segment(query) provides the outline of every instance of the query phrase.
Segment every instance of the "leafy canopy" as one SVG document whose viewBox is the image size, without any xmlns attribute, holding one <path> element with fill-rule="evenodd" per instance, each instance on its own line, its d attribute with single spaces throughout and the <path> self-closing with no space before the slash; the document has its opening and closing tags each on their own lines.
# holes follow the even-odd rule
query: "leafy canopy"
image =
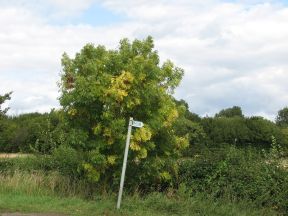
<svg viewBox="0 0 288 216">
<path fill-rule="evenodd" d="M 127 130 L 127 123 L 130 116 L 137 120 L 144 121 L 145 127 L 134 130 L 130 147 L 131 152 L 130 157 L 130 174 L 141 179 L 141 175 L 165 181 L 171 179 L 171 173 L 175 171 L 175 167 L 167 164 L 167 160 L 160 159 L 177 157 L 188 144 L 187 136 L 177 136 L 172 126 L 179 115 L 177 107 L 172 96 L 174 90 L 179 84 L 183 75 L 183 69 L 174 66 L 171 61 L 167 61 L 160 65 L 158 53 L 154 49 L 153 37 L 148 37 L 143 41 L 135 40 L 131 43 L 128 39 L 121 40 L 118 50 L 108 50 L 103 46 L 96 46 L 88 43 L 73 59 L 64 54 L 62 59 L 63 73 L 60 85 L 62 93 L 60 102 L 66 113 L 69 125 L 74 130 L 77 137 L 73 145 L 74 148 L 87 152 L 87 158 L 82 167 L 88 178 L 93 181 L 98 181 L 105 172 L 108 177 L 107 171 L 115 169 L 117 173 L 121 164 Z"/>
</svg>

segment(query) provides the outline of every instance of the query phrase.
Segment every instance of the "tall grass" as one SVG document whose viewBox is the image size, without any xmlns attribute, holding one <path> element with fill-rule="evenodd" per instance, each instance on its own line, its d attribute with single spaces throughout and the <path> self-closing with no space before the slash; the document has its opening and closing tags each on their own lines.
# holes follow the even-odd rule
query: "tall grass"
<svg viewBox="0 0 288 216">
<path fill-rule="evenodd" d="M 252 216 L 255 215 L 278 215 L 273 210 L 256 208 L 250 203 L 246 202 L 232 203 L 225 200 L 220 200 L 215 201 L 206 194 L 197 194 L 191 197 L 187 192 L 185 187 L 178 190 L 171 189 L 165 193 L 152 193 L 142 197 L 137 193 L 130 195 L 125 194 L 120 212 L 116 210 L 116 194 L 94 195 L 93 200 L 86 200 L 79 198 L 87 193 L 87 185 L 72 181 L 56 172 L 45 173 L 40 171 L 30 173 L 17 170 L 12 173 L 0 173 L 0 212 L 7 211 L 34 212 L 54 212 L 63 213 L 69 215 L 164 215 L 234 215 Z"/>
<path fill-rule="evenodd" d="M 74 181 L 67 177 L 60 175 L 57 171 L 45 173 L 42 171 L 38 171 L 30 172 L 17 170 L 12 173 L 8 173 L 2 172 L 0 175 L 0 192 L 23 192 L 29 195 L 51 195 L 55 194 L 63 196 L 73 196 L 86 197 L 90 192 L 89 186 L 85 182 L 79 181 Z"/>
</svg>

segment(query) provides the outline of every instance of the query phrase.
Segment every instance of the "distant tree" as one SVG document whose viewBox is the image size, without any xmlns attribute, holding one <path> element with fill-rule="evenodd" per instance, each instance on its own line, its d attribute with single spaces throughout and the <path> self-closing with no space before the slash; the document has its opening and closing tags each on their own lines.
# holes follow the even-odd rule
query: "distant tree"
<svg viewBox="0 0 288 216">
<path fill-rule="evenodd" d="M 0 95 L 0 151 L 2 150 L 3 144 L 5 141 L 5 139 L 3 137 L 4 133 L 7 128 L 6 125 L 7 125 L 7 121 L 6 112 L 7 112 L 9 108 L 3 109 L 2 106 L 5 102 L 5 101 L 10 100 L 12 92 L 8 93 L 7 93 L 3 95 Z"/>
<path fill-rule="evenodd" d="M 229 118 L 238 116 L 239 117 L 244 117 L 243 113 L 242 115 L 242 111 L 241 107 L 237 106 L 233 106 L 232 108 L 229 108 L 221 110 L 220 112 L 215 115 L 215 117 L 225 117 Z"/>
<path fill-rule="evenodd" d="M 175 100 L 175 102 L 177 106 L 181 106 L 185 107 L 185 111 L 184 114 L 185 118 L 190 120 L 191 121 L 195 122 L 199 122 L 201 121 L 201 117 L 197 114 L 192 112 L 189 110 L 189 106 L 187 102 L 185 100 L 181 99 L 182 100 L 177 101 L 179 100 Z"/>
<path fill-rule="evenodd" d="M 277 142 L 283 146 L 286 146 L 288 141 L 279 127 L 274 123 L 262 117 L 253 117 L 245 118 L 237 116 L 235 117 L 222 117 L 220 118 L 216 117 L 212 118 L 210 117 L 202 119 L 201 123 L 207 136 L 209 139 L 209 145 L 218 145 L 223 143 L 234 144 L 242 146 L 250 145 L 256 147 L 267 148 L 271 147 L 271 141 L 272 136 L 276 138 Z"/>
<path fill-rule="evenodd" d="M 0 117 L 5 115 L 9 108 L 7 108 L 3 110 L 1 107 L 6 100 L 10 100 L 11 98 L 11 96 L 12 92 L 10 92 L 3 95 L 0 95 Z"/>
<path fill-rule="evenodd" d="M 254 117 L 247 118 L 246 123 L 250 131 L 250 137 L 249 139 L 251 144 L 258 146 L 265 147 L 271 147 L 272 140 L 272 136 L 276 138 L 277 142 L 278 143 L 284 146 L 288 145 L 287 144 L 287 141 L 284 136 L 284 135 L 279 127 L 273 122 L 263 118 L 263 117 L 254 116 Z"/>
<path fill-rule="evenodd" d="M 220 144 L 225 143 L 240 145 L 244 145 L 248 143 L 249 143 L 249 136 L 250 132 L 249 129 L 246 124 L 246 120 L 242 117 L 236 116 L 237 117 L 213 118 L 203 118 L 202 123 L 203 126 L 207 135 L 210 139 L 212 145 L 216 145 Z"/>
<path fill-rule="evenodd" d="M 182 100 L 179 101 L 175 100 L 175 101 L 177 105 L 179 116 L 176 121 L 174 125 L 174 130 L 175 130 L 177 134 L 183 136 L 188 135 L 189 142 L 192 149 L 194 146 L 194 144 L 198 144 L 202 142 L 203 142 L 206 137 L 206 135 L 200 123 L 201 122 L 201 118 L 196 114 L 189 111 L 189 107 L 186 101 Z"/>
<path fill-rule="evenodd" d="M 286 107 L 278 111 L 278 114 L 276 118 L 276 124 L 279 126 L 284 127 L 288 127 L 288 107 Z"/>
</svg>

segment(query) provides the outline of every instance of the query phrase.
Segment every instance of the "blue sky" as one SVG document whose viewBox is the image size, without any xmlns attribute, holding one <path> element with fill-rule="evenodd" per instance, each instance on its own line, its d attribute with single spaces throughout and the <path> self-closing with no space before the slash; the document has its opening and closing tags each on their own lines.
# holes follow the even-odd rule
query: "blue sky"
<svg viewBox="0 0 288 216">
<path fill-rule="evenodd" d="M 261 115 L 273 120 L 278 110 L 288 105 L 288 60 L 288 1 L 230 0 L 225 1 L 213 0 L 161 0 L 157 1 L 145 0 L 125 0 L 121 1 L 111 0 L 45 0 L 41 1 L 33 0 L 14 0 L 6 1 L 0 0 L 0 94 L 13 90 L 12 100 L 6 105 L 11 107 L 10 114 L 17 114 L 25 112 L 44 112 L 59 106 L 57 99 L 59 95 L 57 84 L 61 70 L 60 56 L 65 52 L 72 56 L 87 43 L 101 44 L 111 48 L 117 48 L 119 40 L 125 37 L 130 39 L 141 38 L 152 35 L 155 41 L 155 47 L 158 51 L 162 62 L 167 59 L 171 59 L 178 66 L 185 70 L 183 81 L 177 90 L 175 96 L 186 100 L 190 106 L 190 110 L 201 115 L 213 115 L 221 109 L 236 105 L 241 106 L 246 115 Z"/>
<path fill-rule="evenodd" d="M 63 17 L 59 17 L 54 19 L 48 20 L 48 23 L 53 25 L 77 25 L 82 24 L 94 26 L 102 26 L 111 25 L 119 23 L 124 22 L 127 20 L 126 16 L 123 14 L 117 13 L 102 6 L 101 4 L 97 3 L 92 3 L 91 6 L 78 14 L 70 16 Z"/>
</svg>

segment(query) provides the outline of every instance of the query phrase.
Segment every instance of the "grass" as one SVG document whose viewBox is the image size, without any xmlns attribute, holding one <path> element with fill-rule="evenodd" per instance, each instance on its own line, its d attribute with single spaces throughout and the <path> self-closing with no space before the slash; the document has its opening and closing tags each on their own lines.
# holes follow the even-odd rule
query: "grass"
<svg viewBox="0 0 288 216">
<path fill-rule="evenodd" d="M 92 200 L 83 199 L 74 191 L 78 191 L 67 186 L 65 180 L 61 179 L 62 177 L 54 173 L 47 175 L 41 172 L 27 173 L 18 171 L 11 175 L 0 174 L 0 212 L 21 212 L 26 213 L 30 212 L 45 213 L 58 213 L 66 215 L 84 216 L 89 215 L 166 215 L 228 215 L 252 216 L 255 215 L 278 215 L 273 210 L 255 208 L 252 203 L 231 203 L 224 200 L 220 200 L 216 201 L 211 199 L 203 194 L 199 194 L 193 197 L 186 196 L 185 192 L 175 191 L 172 193 L 153 193 L 141 198 L 138 194 L 130 196 L 125 195 L 122 204 L 121 210 L 116 210 L 116 200 L 117 194 L 94 195 Z"/>
<path fill-rule="evenodd" d="M 65 215 L 85 216 L 88 215 L 149 215 L 213 215 L 228 215 L 226 216 L 245 215 L 249 216 L 258 215 L 278 215 L 271 211 L 254 209 L 250 206 L 244 203 L 240 204 L 219 202 L 213 202 L 208 199 L 204 200 L 203 197 L 195 197 L 185 201 L 168 198 L 161 194 L 152 194 L 143 199 L 136 196 L 127 197 L 123 200 L 123 204 L 120 211 L 115 209 L 116 205 L 116 197 L 100 197 L 96 200 L 90 201 L 85 200 L 74 197 L 61 198 L 56 196 L 38 195 L 29 195 L 22 193 L 15 192 L 5 193 L 1 192 L 0 203 L 0 212 L 21 212 L 26 213 L 31 212 L 54 213 L 61 213 Z"/>
</svg>

